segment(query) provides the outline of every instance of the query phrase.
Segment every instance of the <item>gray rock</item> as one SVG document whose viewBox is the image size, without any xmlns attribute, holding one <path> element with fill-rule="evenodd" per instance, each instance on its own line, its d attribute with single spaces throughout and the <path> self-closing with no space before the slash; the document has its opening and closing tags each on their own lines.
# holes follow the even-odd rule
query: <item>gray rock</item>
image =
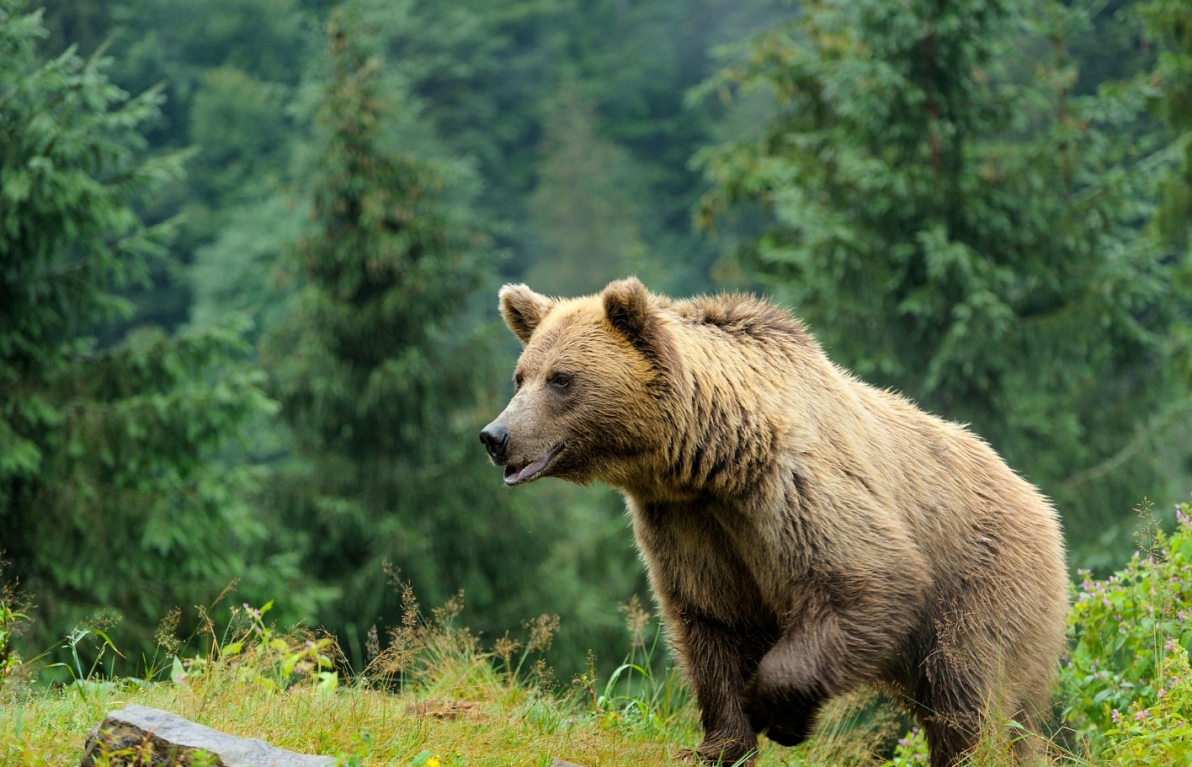
<svg viewBox="0 0 1192 767">
<path fill-rule="evenodd" d="M 111 712 L 87 737 L 84 756 L 78 767 L 91 767 L 101 752 L 110 755 L 112 767 L 131 765 L 138 767 L 200 767 L 330 767 L 336 764 L 336 758 L 301 754 L 274 747 L 262 740 L 234 737 L 160 710 L 131 704 L 122 710 Z"/>
</svg>

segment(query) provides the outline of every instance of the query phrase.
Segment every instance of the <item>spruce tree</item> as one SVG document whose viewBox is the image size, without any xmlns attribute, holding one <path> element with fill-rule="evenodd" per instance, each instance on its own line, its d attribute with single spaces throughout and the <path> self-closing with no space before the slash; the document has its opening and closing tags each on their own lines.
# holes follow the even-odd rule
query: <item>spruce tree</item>
<svg viewBox="0 0 1192 767">
<path fill-rule="evenodd" d="M 1063 52 L 1064 35 L 1079 19 L 1058 4 L 1033 5 L 1012 0 L 916 0 L 904 3 L 829 0 L 807 4 L 801 17 L 753 41 L 742 64 L 725 71 L 707 90 L 769 90 L 776 106 L 761 135 L 704 152 L 702 161 L 715 185 L 700 210 L 705 226 L 726 208 L 761 202 L 772 224 L 741 253 L 760 280 L 807 319 L 833 358 L 873 383 L 899 389 L 933 412 L 971 424 L 1019 470 L 1057 499 L 1079 562 L 1104 565 L 1131 546 L 1129 510 L 1145 495 L 1162 496 L 1163 488 L 1149 434 L 1185 389 L 1176 365 L 1179 334 L 1188 321 L 1188 293 L 1177 280 L 1187 258 L 1171 259 L 1138 237 L 1139 223 L 1149 215 L 1150 177 L 1130 160 L 1146 150 L 1127 141 L 1137 135 L 1137 101 L 1071 97 L 1076 73 Z M 1047 45 L 1053 52 L 1042 65 L 1023 56 L 1022 41 Z"/>
<path fill-rule="evenodd" d="M 293 311 L 266 337 L 261 358 L 295 447 L 273 484 L 273 501 L 286 526 L 306 531 L 305 567 L 324 584 L 339 590 L 342 598 L 319 615 L 324 624 L 339 634 L 352 662 L 361 664 L 363 639 L 371 624 L 398 625 L 401 605 L 389 581 L 395 569 L 412 584 L 423 604 L 440 604 L 464 589 L 470 626 L 477 629 L 509 628 L 547 608 L 537 569 L 549 554 L 546 543 L 560 537 L 557 525 L 504 490 L 476 439 L 486 420 L 500 410 L 507 369 L 493 352 L 504 347 L 504 332 L 490 323 L 477 324 L 472 298 L 483 283 L 492 291 L 493 254 L 470 212 L 466 166 L 418 147 L 416 111 L 369 36 L 369 4 L 351 3 L 333 12 L 327 25 L 330 76 L 320 90 L 315 120 L 318 127 L 317 164 L 310 176 L 313 232 L 299 241 L 290 261 L 297 292 Z"/>
<path fill-rule="evenodd" d="M 1177 254 L 1186 253 L 1191 243 L 1192 223 L 1192 3 L 1187 0 L 1153 0 L 1138 6 L 1137 13 L 1144 21 L 1146 31 L 1159 49 L 1158 59 L 1152 71 L 1142 76 L 1138 84 L 1152 100 L 1154 109 L 1172 131 L 1174 140 L 1168 145 L 1167 172 L 1161 182 L 1162 194 L 1160 206 L 1154 220 L 1155 230 L 1164 245 Z"/>
<path fill-rule="evenodd" d="M 284 561 L 254 562 L 251 547 L 265 536 L 243 499 L 252 482 L 251 468 L 227 470 L 216 458 L 249 418 L 271 409 L 259 376 L 234 362 L 245 350 L 236 327 L 218 326 L 203 334 L 173 337 L 152 329 L 135 330 L 115 346 L 99 347 L 91 336 L 107 322 L 126 316 L 130 306 L 112 291 L 143 282 L 174 231 L 170 222 L 148 228 L 139 218 L 133 203 L 182 171 L 180 154 L 142 160 L 145 143 L 137 128 L 158 116 L 160 97 L 154 90 L 131 99 L 105 79 L 102 58 L 80 59 L 72 48 L 51 61 L 40 61 L 35 46 L 44 33 L 39 14 L 22 13 L 20 1 L 0 0 L 0 549 L 36 606 L 36 631 L 28 638 L 36 655 L 97 610 L 123 620 L 112 635 L 129 659 L 152 653 L 152 630 L 169 609 L 210 602 L 231 581 L 242 576 L 265 592 L 292 588 L 302 600 L 298 576 Z"/>
</svg>

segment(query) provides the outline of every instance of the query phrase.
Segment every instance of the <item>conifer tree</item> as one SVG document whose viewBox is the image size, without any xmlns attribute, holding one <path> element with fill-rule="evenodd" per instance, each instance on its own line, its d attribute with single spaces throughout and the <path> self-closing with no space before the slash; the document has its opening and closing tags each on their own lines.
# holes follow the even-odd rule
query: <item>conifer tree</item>
<svg viewBox="0 0 1192 767">
<path fill-rule="evenodd" d="M 237 328 L 218 326 L 203 334 L 174 337 L 149 329 L 133 332 L 116 345 L 100 349 L 91 337 L 106 321 L 125 316 L 130 306 L 112 291 L 144 280 L 174 231 L 171 223 L 145 227 L 133 207 L 135 201 L 182 170 L 180 154 L 141 160 L 144 142 L 136 128 L 158 115 L 159 95 L 153 91 L 131 99 L 105 79 L 102 58 L 79 59 L 72 48 L 53 60 L 40 62 L 35 45 L 44 34 L 39 14 L 21 13 L 21 2 L 0 0 L 0 549 L 36 606 L 36 632 L 28 638 L 39 653 L 95 611 L 105 610 L 123 620 L 113 636 L 127 657 L 139 659 L 161 617 L 173 607 L 208 603 L 232 580 L 241 576 L 266 592 L 281 589 L 288 575 L 300 603 L 297 573 L 282 560 L 254 563 L 250 550 L 264 535 L 242 498 L 252 480 L 250 468 L 227 470 L 215 458 L 248 419 L 271 408 L 256 375 L 233 362 L 244 350 Z"/>
<path fill-rule="evenodd" d="M 1188 290 L 1178 280 L 1187 258 L 1171 259 L 1138 237 L 1138 224 L 1149 214 L 1150 177 L 1129 161 L 1138 103 L 1074 98 L 1068 93 L 1076 73 L 1063 54 L 1063 36 L 1076 11 L 1004 0 L 825 1 L 806 4 L 803 16 L 753 41 L 744 64 L 724 72 L 708 89 L 769 89 L 777 107 L 761 136 L 704 152 L 703 162 L 715 185 L 700 211 L 705 226 L 725 208 L 758 201 L 772 214 L 772 226 L 742 254 L 758 276 L 808 321 L 833 358 L 875 384 L 897 388 L 941 416 L 970 423 L 1018 469 L 1057 499 L 1080 562 L 1104 565 L 1132 544 L 1123 510 L 1164 492 L 1152 450 L 1137 449 L 1186 388 L 1175 364 L 1178 336 L 1188 319 Z M 1016 44 L 1040 38 L 1040 26 L 1053 37 L 1054 54 L 1037 75 Z"/>
<path fill-rule="evenodd" d="M 1156 110 L 1173 132 L 1175 139 L 1170 146 L 1170 171 L 1163 180 L 1161 204 L 1154 221 L 1156 231 L 1165 245 L 1178 252 L 1187 252 L 1192 241 L 1189 235 L 1192 231 L 1192 3 L 1187 0 L 1153 0 L 1140 5 L 1137 11 L 1144 21 L 1147 30 L 1159 48 L 1158 59 L 1153 72 L 1143 75 L 1141 84 L 1155 102 Z"/>
<path fill-rule="evenodd" d="M 464 588 L 473 628 L 495 628 L 503 615 L 506 628 L 542 608 L 513 600 L 539 593 L 532 574 L 547 552 L 525 540 L 533 515 L 497 483 L 476 438 L 487 417 L 500 410 L 494 351 L 505 339 L 492 324 L 477 325 L 469 300 L 490 275 L 492 254 L 469 212 L 465 165 L 413 149 L 417 144 L 413 105 L 402 97 L 402 86 L 367 36 L 368 3 L 351 3 L 333 12 L 327 25 L 331 74 L 319 97 L 317 166 L 311 174 L 312 232 L 298 243 L 291 262 L 297 290 L 294 311 L 267 337 L 261 356 L 283 416 L 294 435 L 295 451 L 275 481 L 274 502 L 289 527 L 307 531 L 306 568 L 325 584 L 339 589 L 343 598 L 319 618 L 340 635 L 355 662 L 371 622 L 397 626 L 401 606 L 388 581 L 395 568 L 412 583 L 423 603 L 440 604 Z M 545 519 L 534 532 L 549 541 Z"/>
</svg>

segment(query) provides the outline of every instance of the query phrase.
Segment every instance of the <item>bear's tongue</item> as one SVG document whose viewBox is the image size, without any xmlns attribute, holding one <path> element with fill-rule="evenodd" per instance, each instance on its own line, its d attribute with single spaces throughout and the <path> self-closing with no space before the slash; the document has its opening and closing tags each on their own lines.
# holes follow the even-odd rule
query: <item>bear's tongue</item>
<svg viewBox="0 0 1192 767">
<path fill-rule="evenodd" d="M 506 466 L 504 472 L 504 482 L 508 485 L 515 485 L 532 477 L 546 467 L 549 462 L 558 453 L 562 446 L 560 445 L 543 456 L 519 468 L 512 464 Z"/>
</svg>

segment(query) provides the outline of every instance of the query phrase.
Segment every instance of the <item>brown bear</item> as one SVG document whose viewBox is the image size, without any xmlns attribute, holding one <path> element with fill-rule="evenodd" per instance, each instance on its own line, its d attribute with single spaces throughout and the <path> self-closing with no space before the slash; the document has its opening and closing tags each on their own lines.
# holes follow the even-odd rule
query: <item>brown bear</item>
<svg viewBox="0 0 1192 767">
<path fill-rule="evenodd" d="M 762 732 L 779 744 L 794 745 L 808 737 L 821 703 L 862 683 L 877 682 L 908 703 L 925 727 L 933 767 L 956 764 L 990 716 L 1011 717 L 1032 730 L 1049 709 L 1049 690 L 1064 642 L 1068 606 L 1065 556 L 1057 514 L 1046 499 L 967 429 L 925 413 L 897 394 L 873 388 L 832 364 L 801 322 L 771 303 L 741 294 L 674 301 L 650 293 L 633 278 L 611 283 L 598 295 L 562 300 L 538 295 L 522 284 L 500 290 L 500 313 L 525 347 L 517 364 L 512 402 L 480 436 L 509 486 L 551 475 L 580 483 L 601 480 L 624 492 L 637 541 L 672 641 L 698 701 L 705 738 L 694 753 L 706 762 L 729 764 L 749 756 Z M 1031 748 L 1019 739 L 1020 757 Z"/>
</svg>

